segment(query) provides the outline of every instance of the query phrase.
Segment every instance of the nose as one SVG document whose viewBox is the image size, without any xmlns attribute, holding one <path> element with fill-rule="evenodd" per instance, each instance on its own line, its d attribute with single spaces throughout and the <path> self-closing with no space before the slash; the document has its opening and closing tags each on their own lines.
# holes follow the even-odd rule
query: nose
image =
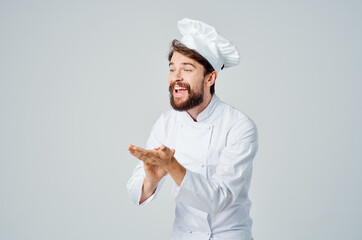
<svg viewBox="0 0 362 240">
<path fill-rule="evenodd" d="M 182 75 L 180 70 L 173 70 L 175 71 L 170 73 L 170 78 L 171 82 L 176 82 L 174 81 L 178 82 L 183 80 Z"/>
</svg>

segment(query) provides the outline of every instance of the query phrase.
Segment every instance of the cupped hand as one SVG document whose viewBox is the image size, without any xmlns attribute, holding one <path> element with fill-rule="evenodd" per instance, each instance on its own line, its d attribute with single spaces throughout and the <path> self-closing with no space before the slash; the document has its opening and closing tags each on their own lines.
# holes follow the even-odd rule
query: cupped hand
<svg viewBox="0 0 362 240">
<path fill-rule="evenodd" d="M 166 167 L 170 164 L 171 164 L 174 159 L 175 161 L 174 156 L 175 150 L 169 148 L 164 145 L 161 146 L 151 150 L 147 150 L 133 145 L 129 145 L 128 148 L 129 152 L 134 156 L 145 163 L 147 163 L 164 167 Z"/>
</svg>

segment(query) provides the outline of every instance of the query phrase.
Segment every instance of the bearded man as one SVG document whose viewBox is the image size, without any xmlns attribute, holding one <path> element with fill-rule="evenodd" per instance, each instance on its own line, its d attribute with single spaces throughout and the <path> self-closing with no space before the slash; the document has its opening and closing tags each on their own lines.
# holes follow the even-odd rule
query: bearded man
<svg viewBox="0 0 362 240">
<path fill-rule="evenodd" d="M 252 173 L 252 161 L 257 151 L 257 131 L 254 122 L 244 114 L 219 100 L 215 93 L 215 83 L 219 71 L 225 67 L 230 67 L 239 64 L 239 55 L 235 45 L 230 42 L 218 33 L 215 28 L 200 21 L 184 19 L 178 22 L 178 28 L 183 36 L 181 41 L 173 40 L 169 55 L 169 80 L 170 102 L 173 109 L 162 114 L 153 127 L 145 149 L 131 145 L 127 148 L 131 154 L 140 160 L 127 184 L 129 194 L 134 202 L 139 205 L 146 205 L 156 197 L 164 181 L 166 175 L 170 175 L 174 182 L 172 195 L 176 203 L 176 211 L 172 239 L 209 239 L 248 240 L 252 239 L 251 227 L 253 222 L 249 215 L 251 204 L 248 194 Z"/>
</svg>

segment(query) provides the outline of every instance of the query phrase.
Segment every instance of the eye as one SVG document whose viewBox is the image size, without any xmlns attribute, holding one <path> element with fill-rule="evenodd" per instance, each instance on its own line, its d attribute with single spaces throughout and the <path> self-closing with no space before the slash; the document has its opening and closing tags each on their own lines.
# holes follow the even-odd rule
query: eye
<svg viewBox="0 0 362 240">
<path fill-rule="evenodd" d="M 172 69 L 169 69 L 170 72 L 174 72 L 176 70 Z"/>
<path fill-rule="evenodd" d="M 189 69 L 184 69 L 185 72 L 191 72 L 193 70 Z"/>
</svg>

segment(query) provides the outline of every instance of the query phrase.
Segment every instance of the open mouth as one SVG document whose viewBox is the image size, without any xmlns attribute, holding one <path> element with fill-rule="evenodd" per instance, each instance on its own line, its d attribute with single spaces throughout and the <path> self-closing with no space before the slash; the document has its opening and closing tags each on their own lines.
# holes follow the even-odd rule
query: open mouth
<svg viewBox="0 0 362 240">
<path fill-rule="evenodd" d="M 182 87 L 178 86 L 175 86 L 174 91 L 174 96 L 176 97 L 180 97 L 186 93 L 188 91 L 187 88 Z"/>
</svg>

